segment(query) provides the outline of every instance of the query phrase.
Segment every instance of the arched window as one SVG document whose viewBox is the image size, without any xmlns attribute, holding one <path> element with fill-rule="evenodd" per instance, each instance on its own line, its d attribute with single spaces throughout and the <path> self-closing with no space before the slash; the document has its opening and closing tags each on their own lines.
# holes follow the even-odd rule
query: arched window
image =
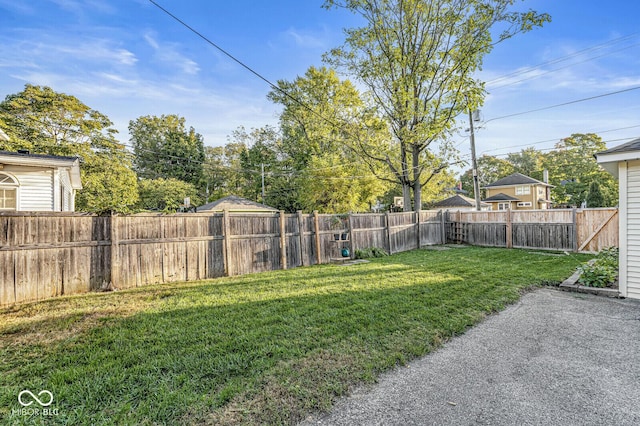
<svg viewBox="0 0 640 426">
<path fill-rule="evenodd" d="M 17 209 L 17 195 L 18 183 L 15 178 L 9 175 L 4 173 L 0 173 L 0 211 L 15 210 Z"/>
</svg>

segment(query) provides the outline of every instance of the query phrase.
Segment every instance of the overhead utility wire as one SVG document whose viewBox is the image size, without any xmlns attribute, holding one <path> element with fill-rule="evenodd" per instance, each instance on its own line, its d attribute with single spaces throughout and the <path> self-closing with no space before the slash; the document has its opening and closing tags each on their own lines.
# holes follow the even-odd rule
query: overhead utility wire
<svg viewBox="0 0 640 426">
<path fill-rule="evenodd" d="M 608 45 L 617 43 L 634 37 L 640 33 L 639 31 L 626 36 L 620 37 L 601 44 L 595 45 L 570 54 L 523 69 L 515 71 L 488 81 L 485 83 L 488 85 L 513 77 L 531 72 L 544 66 L 551 65 L 565 61 L 582 54 L 594 50 L 598 50 Z"/>
<path fill-rule="evenodd" d="M 483 124 L 493 121 L 532 113 L 551 109 L 569 105 L 583 102 L 596 99 L 632 91 L 640 89 L 640 86 L 636 86 L 630 88 L 598 95 L 562 103 L 549 106 L 526 111 L 510 114 L 503 116 L 496 117 L 485 121 Z"/>
<path fill-rule="evenodd" d="M 271 87 L 320 118 L 324 120 L 333 126 L 341 128 L 338 124 L 320 114 L 276 85 L 256 71 L 215 43 L 169 11 L 160 5 L 154 0 L 148 1 L 209 44 L 266 83 Z M 640 89 L 640 86 L 631 88 L 605 94 L 559 104 L 541 108 L 494 118 L 486 121 L 485 123 L 492 121 L 526 114 L 545 110 L 577 103 L 634 90 Z M 631 37 L 632 35 L 626 37 Z"/>
<path fill-rule="evenodd" d="M 266 83 L 273 89 L 277 91 L 318 117 L 335 127 L 342 128 L 335 122 L 319 113 L 275 84 L 258 72 L 209 39 L 204 35 L 176 16 L 153 0 L 148 1 L 192 32 L 235 62 Z"/>
<path fill-rule="evenodd" d="M 594 57 L 592 57 L 560 67 L 549 70 L 515 81 L 497 85 L 498 86 L 492 86 L 488 83 L 492 90 L 495 90 L 514 85 L 518 84 L 522 82 L 538 78 L 548 74 L 556 72 L 563 69 L 568 68 L 587 62 L 597 59 L 625 50 L 629 49 L 633 47 L 640 46 L 640 43 L 632 45 L 623 48 Z M 536 69 L 532 69 L 522 73 L 524 74 L 536 71 Z"/>
<path fill-rule="evenodd" d="M 526 146 L 526 147 L 539 144 L 553 142 L 558 142 L 563 138 L 555 138 L 551 139 L 539 141 L 523 144 L 507 146 L 499 148 L 491 149 L 482 151 L 483 154 L 488 152 L 492 152 L 501 150 L 505 149 L 516 148 Z M 616 131 L 625 130 L 636 128 L 640 127 L 640 125 L 636 125 L 630 126 L 620 128 L 604 130 L 600 131 L 591 131 L 586 133 L 593 133 L 599 135 L 603 133 L 608 133 Z"/>
</svg>

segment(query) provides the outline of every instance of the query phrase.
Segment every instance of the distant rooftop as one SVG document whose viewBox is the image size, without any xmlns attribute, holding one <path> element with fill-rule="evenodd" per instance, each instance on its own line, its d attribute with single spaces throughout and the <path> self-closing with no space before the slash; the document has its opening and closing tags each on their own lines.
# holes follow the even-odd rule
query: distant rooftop
<svg viewBox="0 0 640 426">
<path fill-rule="evenodd" d="M 512 201 L 520 201 L 519 199 L 508 195 L 503 193 L 500 193 L 493 196 L 489 197 L 482 201 L 487 202 L 493 202 Z"/>
<path fill-rule="evenodd" d="M 434 207 L 448 208 L 455 207 L 475 207 L 475 199 L 470 198 L 459 194 L 453 196 L 446 199 L 440 201 L 434 204 Z M 482 202 L 481 205 L 486 207 L 489 205 Z"/>
<path fill-rule="evenodd" d="M 204 211 L 223 211 L 225 210 L 238 212 L 239 211 L 262 212 L 277 212 L 277 209 L 234 195 L 231 195 L 217 200 L 198 207 L 195 209 L 199 212 Z"/>
<path fill-rule="evenodd" d="M 514 173 L 510 175 L 496 181 L 485 186 L 485 188 L 504 186 L 535 184 L 550 186 L 548 184 L 519 173 Z"/>
</svg>

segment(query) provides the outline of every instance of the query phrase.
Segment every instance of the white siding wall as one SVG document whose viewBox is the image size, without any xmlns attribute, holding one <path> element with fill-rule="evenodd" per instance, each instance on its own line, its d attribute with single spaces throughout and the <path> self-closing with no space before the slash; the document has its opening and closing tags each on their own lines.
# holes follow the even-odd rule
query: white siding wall
<svg viewBox="0 0 640 426">
<path fill-rule="evenodd" d="M 625 197 L 624 203 L 626 206 L 626 226 L 621 226 L 621 231 L 626 228 L 626 250 L 622 249 L 620 254 L 626 258 L 621 259 L 621 274 L 626 268 L 626 275 L 624 280 L 626 285 L 626 294 L 622 293 L 625 297 L 640 299 L 640 161 L 634 161 L 626 163 L 626 194 L 621 192 L 621 198 Z M 624 171 L 625 167 L 621 167 L 621 171 Z M 621 286 L 621 292 L 623 291 L 622 284 Z M 621 187 L 623 183 L 621 178 Z"/>
<path fill-rule="evenodd" d="M 73 189 L 72 189 L 68 171 L 61 169 L 59 172 L 60 178 L 59 178 L 61 189 L 61 195 L 62 211 L 72 211 L 72 197 Z"/>
<path fill-rule="evenodd" d="M 18 199 L 18 209 L 21 211 L 53 211 L 53 169 L 27 167 L 6 165 L 3 170 L 14 175 L 19 180 Z"/>
</svg>

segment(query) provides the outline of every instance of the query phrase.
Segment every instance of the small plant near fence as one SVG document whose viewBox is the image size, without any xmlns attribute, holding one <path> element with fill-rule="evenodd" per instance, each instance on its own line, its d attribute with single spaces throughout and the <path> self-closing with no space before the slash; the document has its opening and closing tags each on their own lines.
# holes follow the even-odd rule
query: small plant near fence
<svg viewBox="0 0 640 426">
<path fill-rule="evenodd" d="M 371 248 L 359 249 L 355 250 L 354 254 L 356 259 L 360 259 L 377 258 L 381 257 L 388 256 L 388 254 L 384 249 L 377 247 L 369 247 Z"/>
<path fill-rule="evenodd" d="M 619 259 L 619 251 L 617 247 L 610 247 L 602 250 L 593 260 L 582 265 L 577 268 L 581 275 L 578 281 L 582 285 L 590 287 L 606 287 L 616 281 L 618 275 Z"/>
</svg>

